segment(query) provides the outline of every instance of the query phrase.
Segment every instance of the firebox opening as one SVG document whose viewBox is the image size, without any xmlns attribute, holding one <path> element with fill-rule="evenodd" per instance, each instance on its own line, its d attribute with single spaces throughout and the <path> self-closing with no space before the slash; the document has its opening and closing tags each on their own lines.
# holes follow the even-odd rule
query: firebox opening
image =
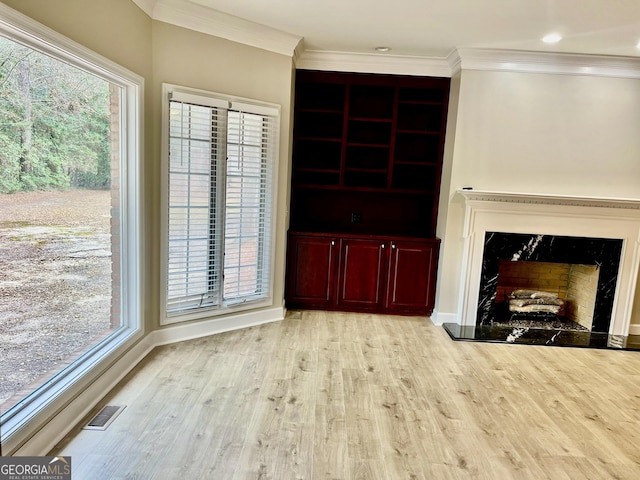
<svg viewBox="0 0 640 480">
<path fill-rule="evenodd" d="M 570 329 L 590 331 L 592 327 L 599 277 L 599 269 L 597 265 L 576 264 L 534 261 L 522 261 L 500 260 L 495 302 L 498 323 L 537 322 L 541 325 L 562 325 Z"/>
<path fill-rule="evenodd" d="M 568 315 L 576 319 L 577 330 L 587 330 L 586 325 L 590 325 L 590 331 L 606 333 L 610 329 L 623 243 L 622 239 L 593 238 L 589 237 L 571 237 L 554 235 L 486 232 L 485 237 L 479 288 L 476 325 L 494 325 L 498 321 L 504 321 L 505 315 L 500 314 L 496 306 L 497 300 L 504 301 L 505 290 L 514 287 L 521 287 L 521 284 L 504 284 L 505 280 L 510 274 L 500 274 L 500 267 L 508 264 L 517 265 L 522 262 L 524 271 L 535 271 L 551 264 L 550 271 L 563 270 L 567 278 L 573 277 L 573 281 L 567 280 L 567 286 L 552 285 L 548 279 L 543 282 L 538 279 L 534 281 L 522 274 L 526 286 L 537 285 L 535 288 L 541 291 L 550 290 L 555 292 L 565 300 L 563 322 Z M 578 280 L 582 276 L 590 277 L 590 281 L 597 284 L 594 305 L 591 308 L 592 295 L 584 293 L 591 290 Z M 526 325 L 532 328 L 567 329 L 565 324 L 558 327 L 541 321 L 541 325 Z M 503 285 L 498 296 L 497 286 L 499 282 Z M 542 263 L 542 267 L 535 267 L 534 263 Z M 590 271 L 596 271 L 595 275 L 586 275 Z M 586 311 L 590 312 L 588 316 L 582 314 Z"/>
</svg>

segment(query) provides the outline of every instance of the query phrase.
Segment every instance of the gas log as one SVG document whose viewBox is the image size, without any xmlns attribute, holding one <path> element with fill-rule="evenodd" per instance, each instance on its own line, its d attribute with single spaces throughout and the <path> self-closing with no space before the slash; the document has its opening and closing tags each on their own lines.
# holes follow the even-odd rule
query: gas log
<svg viewBox="0 0 640 480">
<path fill-rule="evenodd" d="M 548 292 L 536 290 L 520 289 L 513 291 L 509 296 L 509 311 L 515 313 L 545 313 L 553 315 L 558 315 L 564 305 L 564 301 L 558 297 L 558 294 L 554 292 Z"/>
</svg>

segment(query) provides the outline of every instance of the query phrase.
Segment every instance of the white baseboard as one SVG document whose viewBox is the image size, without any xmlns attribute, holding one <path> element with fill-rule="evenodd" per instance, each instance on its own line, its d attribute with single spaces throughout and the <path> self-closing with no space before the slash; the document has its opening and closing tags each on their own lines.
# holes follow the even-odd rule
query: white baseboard
<svg viewBox="0 0 640 480">
<path fill-rule="evenodd" d="M 454 313 L 448 313 L 433 311 L 431 316 L 431 320 L 434 325 L 440 326 L 444 323 L 459 323 L 459 315 Z"/>
<path fill-rule="evenodd" d="M 157 346 L 208 336 L 233 330 L 237 330 L 266 323 L 284 320 L 284 310 L 281 306 L 264 310 L 248 311 L 212 319 L 163 328 L 152 332 L 145 336 L 58 413 L 54 416 L 34 435 L 11 455 L 40 456 L 47 455 L 64 437 L 71 430 L 141 361 Z"/>
<path fill-rule="evenodd" d="M 193 339 L 245 328 L 271 322 L 279 321 L 284 319 L 284 309 L 281 307 L 272 307 L 274 308 L 254 311 L 246 311 L 221 317 L 217 317 L 202 321 L 193 322 L 162 328 L 151 333 L 154 345 L 158 346 Z"/>
</svg>

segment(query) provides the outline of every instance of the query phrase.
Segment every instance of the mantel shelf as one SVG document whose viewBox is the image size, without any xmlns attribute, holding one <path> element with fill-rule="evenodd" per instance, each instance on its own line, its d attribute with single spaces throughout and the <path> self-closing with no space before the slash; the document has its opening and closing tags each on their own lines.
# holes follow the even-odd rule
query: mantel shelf
<svg viewBox="0 0 640 480">
<path fill-rule="evenodd" d="M 466 202 L 474 201 L 531 204 L 562 205 L 628 209 L 640 209 L 640 199 L 607 197 L 562 195 L 555 194 L 491 191 L 459 189 L 458 193 L 465 197 Z"/>
</svg>

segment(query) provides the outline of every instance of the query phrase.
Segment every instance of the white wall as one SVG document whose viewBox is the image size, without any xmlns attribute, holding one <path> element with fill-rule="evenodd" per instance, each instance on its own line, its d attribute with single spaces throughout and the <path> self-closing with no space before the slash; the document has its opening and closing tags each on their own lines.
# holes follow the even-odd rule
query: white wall
<svg viewBox="0 0 640 480">
<path fill-rule="evenodd" d="M 464 71 L 462 76 L 458 122 L 455 142 L 454 181 L 480 189 L 629 197 L 640 198 L 640 80 L 580 76 L 499 72 Z"/>
<path fill-rule="evenodd" d="M 459 311 L 460 267 L 463 246 L 462 231 L 464 212 L 462 199 L 454 192 L 459 188 L 468 186 L 481 190 L 635 198 L 640 200 L 640 80 L 582 76 L 462 70 L 454 140 L 445 157 L 445 170 L 451 168 L 450 180 L 443 178 L 441 202 L 448 202 L 439 221 L 439 230 L 443 240 L 439 270 L 440 274 L 436 311 L 443 321 L 453 321 Z M 632 323 L 640 323 L 640 312 L 636 309 Z"/>
</svg>

